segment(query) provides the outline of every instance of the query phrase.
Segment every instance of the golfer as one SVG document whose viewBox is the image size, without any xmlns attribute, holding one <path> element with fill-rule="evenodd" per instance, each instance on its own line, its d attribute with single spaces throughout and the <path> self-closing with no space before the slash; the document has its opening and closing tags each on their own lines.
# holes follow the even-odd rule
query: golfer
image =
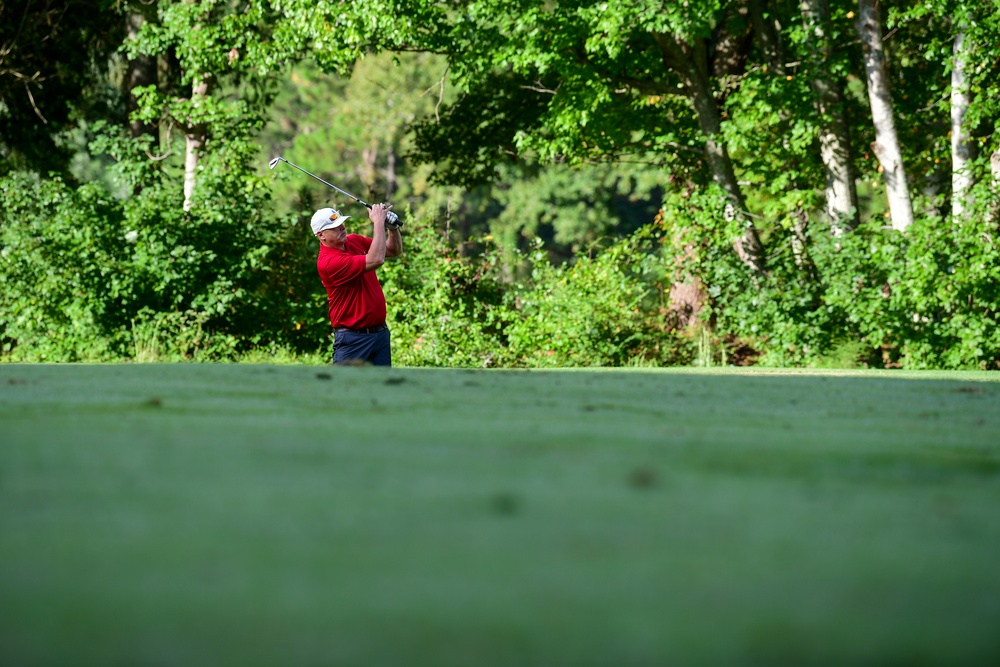
<svg viewBox="0 0 1000 667">
<path fill-rule="evenodd" d="M 369 363 L 382 366 L 391 366 L 390 332 L 386 324 L 386 301 L 375 271 L 384 263 L 386 257 L 396 257 L 402 253 L 402 242 L 398 227 L 386 223 L 391 204 L 377 204 L 370 207 L 369 217 L 373 224 L 373 238 L 347 233 L 344 223 L 350 218 L 331 208 L 323 208 L 315 212 L 311 220 L 311 227 L 320 244 L 317 266 L 322 283 L 327 290 L 329 317 L 335 332 L 334 364 Z"/>
</svg>

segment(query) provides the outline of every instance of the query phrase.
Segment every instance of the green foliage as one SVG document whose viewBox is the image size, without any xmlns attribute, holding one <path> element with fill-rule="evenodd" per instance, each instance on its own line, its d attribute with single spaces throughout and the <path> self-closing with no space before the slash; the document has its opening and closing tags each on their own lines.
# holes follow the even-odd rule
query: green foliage
<svg viewBox="0 0 1000 667">
<path fill-rule="evenodd" d="M 65 361 L 130 359 L 152 361 L 239 358 L 254 347 L 310 355 L 330 347 L 324 293 L 315 272 L 316 245 L 303 221 L 288 226 L 266 220 L 266 189 L 233 177 L 221 162 L 207 160 L 201 173 L 196 207 L 184 213 L 166 179 L 155 179 L 135 196 L 119 202 L 94 183 L 75 190 L 61 181 L 17 172 L 2 181 L 3 229 L 2 278 L 7 288 L 0 297 L 4 359 Z M 390 309 L 397 365 L 532 367 L 677 363 L 690 354 L 681 338 L 669 327 L 656 281 L 662 274 L 651 251 L 652 232 L 647 229 L 595 256 L 556 268 L 541 249 L 520 258 L 527 268 L 525 280 L 510 281 L 496 245 L 474 258 L 464 257 L 432 226 L 417 220 L 407 227 L 405 255 L 380 270 Z M 108 150 L 133 144 L 108 141 Z"/>
<path fill-rule="evenodd" d="M 435 164 L 434 181 L 470 188 L 496 181 L 501 175 L 497 165 L 514 162 L 516 135 L 534 128 L 546 106 L 547 98 L 539 94 L 525 94 L 525 88 L 533 84 L 533 78 L 521 77 L 506 73 L 492 73 L 477 81 L 452 104 L 447 105 L 439 116 L 425 118 L 415 125 L 413 156 L 419 161 Z"/>
<path fill-rule="evenodd" d="M 323 351 L 329 352 L 332 344 L 332 335 L 327 310 L 327 295 L 319 280 L 316 265 L 318 246 L 309 226 L 309 212 L 277 219 L 268 240 L 268 251 L 259 270 L 250 274 L 246 286 L 246 300 L 254 306 L 243 311 L 245 319 L 239 329 L 248 333 L 240 348 L 254 347 L 282 349 L 292 353 L 308 355 Z"/>
<path fill-rule="evenodd" d="M 267 148 L 267 159 L 280 154 L 344 189 L 370 201 L 393 201 L 398 209 L 408 206 L 418 208 L 424 194 L 410 161 L 405 158 L 411 143 L 408 131 L 415 120 L 432 114 L 440 99 L 446 67 L 442 58 L 429 54 L 384 54 L 366 56 L 353 67 L 350 78 L 322 73 L 314 63 L 306 62 L 289 69 L 281 83 L 279 93 L 269 114 L 269 121 L 259 139 Z M 354 204 L 331 189 L 297 172 L 277 169 L 273 174 L 276 205 L 280 213 L 327 204 L 338 207 Z"/>
<path fill-rule="evenodd" d="M 997 191 L 988 159 L 998 149 L 1000 12 L 991 0 L 887 4 L 885 47 L 896 118 L 918 220 L 904 235 L 881 228 L 885 184 L 873 152 L 856 148 L 848 157 L 858 177 L 860 229 L 836 238 L 822 217 L 824 176 L 817 140 L 831 118 L 816 109 L 818 77 L 842 98 L 844 146 L 868 146 L 874 138 L 851 1 L 832 0 L 820 31 L 805 27 L 797 3 L 769 3 L 767 24 L 781 27 L 780 52 L 768 53 L 742 4 L 727 0 L 574 2 L 471 0 L 446 6 L 425 0 L 191 2 L 160 0 L 135 40 L 124 40 L 123 7 L 100 2 L 0 7 L 4 52 L 0 78 L 0 231 L 2 235 L 0 332 L 4 359 L 237 359 L 257 349 L 281 354 L 326 355 L 331 344 L 324 295 L 315 273 L 315 242 L 305 224 L 313 207 L 342 199 L 296 172 L 265 172 L 256 139 L 369 200 L 390 198 L 409 213 L 404 257 L 382 268 L 400 364 L 520 366 L 661 364 L 692 360 L 695 344 L 678 335 L 664 294 L 672 282 L 699 278 L 709 305 L 695 328 L 701 362 L 739 358 L 749 344 L 765 364 L 996 368 L 998 362 Z M 962 221 L 949 220 L 949 77 L 957 33 L 964 33 L 971 104 L 965 119 L 976 150 L 968 171 L 977 182 Z M 142 55 L 157 60 L 163 75 L 155 84 L 118 92 L 116 74 L 103 66 L 114 49 L 113 63 Z M 732 244 L 753 227 L 766 247 L 766 270 L 750 274 Z M 193 198 L 182 198 L 185 148 L 182 134 L 199 146 Z M 160 131 L 127 139 L 123 91 L 138 99 L 132 118 Z M 747 211 L 728 210 L 712 180 L 728 183 L 730 200 Z M 693 70 L 708 72 L 707 91 L 695 96 Z M 706 170 L 706 134 L 716 139 L 713 168 Z M 662 201 L 663 229 L 647 226 Z M 265 129 L 269 106 L 280 91 L 273 124 Z M 90 154 L 67 155 L 93 137 Z M 95 179 L 81 188 L 64 174 Z M 61 7 L 65 22 L 47 21 Z"/>
<path fill-rule="evenodd" d="M 286 44 L 261 45 L 275 15 L 269 3 L 256 1 L 236 12 L 227 4 L 159 2 L 156 19 L 145 22 L 137 38 L 122 45 L 129 56 L 157 56 L 183 86 L 153 85 L 133 89 L 139 106 L 132 119 L 161 126 L 161 148 L 148 135 L 128 139 L 122 126 L 93 126 L 92 154 L 110 156 L 125 198 L 118 202 L 96 182 L 75 191 L 61 181 L 16 174 L 4 181 L 4 246 L 12 259 L 4 266 L 11 289 L 4 307 L 5 352 L 12 357 L 62 360 L 132 357 L 142 359 L 226 358 L 288 326 L 287 313 L 268 309 L 275 297 L 267 290 L 269 242 L 281 238 L 281 221 L 269 214 L 270 192 L 254 166 L 260 149 L 249 140 L 262 126 L 262 114 L 273 93 L 263 76 L 286 62 Z M 203 143 L 196 157 L 195 189 L 189 203 L 184 203 L 180 178 L 184 149 L 170 129 L 177 126 Z M 208 95 L 191 96 L 191 83 L 201 80 L 212 82 Z M 68 232 L 48 221 L 72 221 Z"/>
<path fill-rule="evenodd" d="M 530 283 L 512 291 L 508 299 L 517 312 L 506 331 L 510 356 L 515 364 L 537 367 L 652 365 L 667 365 L 689 361 L 691 352 L 688 345 L 671 327 L 666 317 L 667 310 L 656 282 L 663 277 L 662 263 L 651 252 L 651 242 L 658 239 L 655 227 L 647 227 L 612 246 L 594 258 L 580 258 L 577 262 L 557 267 L 551 265 L 541 248 L 530 255 L 531 269 Z"/>
<path fill-rule="evenodd" d="M 942 224 L 938 217 L 919 218 L 906 235 L 870 222 L 844 237 L 832 237 L 823 226 L 811 226 L 806 239 L 807 253 L 794 253 L 790 230 L 773 235 L 775 251 L 769 258 L 769 273 L 758 282 L 748 277 L 726 245 L 712 239 L 725 238 L 725 221 L 719 218 L 711 199 L 696 195 L 686 200 L 678 196 L 668 200 L 667 220 L 674 220 L 672 227 L 681 270 L 699 277 L 706 284 L 710 303 L 709 320 L 717 337 L 748 343 L 759 353 L 761 364 L 777 366 L 828 365 L 834 357 L 838 365 L 850 365 L 843 355 L 853 348 L 858 364 L 886 367 L 1000 369 L 1000 334 L 996 323 L 1000 309 L 1000 261 L 995 225 L 980 218 L 964 224 Z"/>
<path fill-rule="evenodd" d="M 551 260 L 568 261 L 579 254 L 591 252 L 597 247 L 606 247 L 650 222 L 656 216 L 663 193 L 663 171 L 642 165 L 618 165 L 600 164 L 576 167 L 565 165 L 527 165 L 517 170 L 505 170 L 504 186 L 492 189 L 493 198 L 501 208 L 500 214 L 489 221 L 491 233 L 502 241 L 503 247 L 510 252 L 526 246 L 521 239 L 542 237 Z"/>
<path fill-rule="evenodd" d="M 52 170 L 66 175 L 72 154 L 61 134 L 71 129 L 83 118 L 107 117 L 116 113 L 101 99 L 110 86 L 105 68 L 110 57 L 125 35 L 120 3 L 107 0 L 55 0 L 42 3 L 18 1 L 0 3 L 0 176 L 14 169 L 33 169 L 45 173 Z"/>
<path fill-rule="evenodd" d="M 504 329 L 508 314 L 502 300 L 507 288 L 498 274 L 498 263 L 494 254 L 487 253 L 475 259 L 462 259 L 457 252 L 433 227 L 413 221 L 404 237 L 404 255 L 397 260 L 390 260 L 380 271 L 389 310 L 388 319 L 392 330 L 394 363 L 415 366 L 481 366 L 500 365 L 504 358 Z"/>
<path fill-rule="evenodd" d="M 1000 369 L 1000 329 L 996 326 L 1000 307 L 1000 252 L 996 246 L 996 227 L 981 220 L 943 226 L 937 218 L 918 219 L 905 236 L 869 225 L 862 232 L 847 239 L 838 253 L 831 243 L 820 257 L 829 274 L 828 303 L 842 310 L 862 341 L 881 353 L 883 363 L 917 369 L 929 368 Z"/>
<path fill-rule="evenodd" d="M 0 181 L 0 280 L 5 285 L 0 294 L 0 335 L 3 356 L 16 360 L 64 361 L 112 359 L 119 351 L 128 314 L 122 305 L 128 300 L 132 277 L 122 270 L 129 243 L 122 229 L 124 213 L 120 204 L 94 186 L 71 187 L 58 177 L 41 179 L 31 173 L 13 172 Z"/>
<path fill-rule="evenodd" d="M 537 238 L 534 251 L 519 256 L 528 269 L 523 280 L 505 280 L 500 250 L 487 241 L 487 251 L 474 258 L 463 258 L 430 226 L 419 226 L 407 236 L 405 256 L 381 269 L 389 307 L 396 363 L 404 365 L 516 367 L 667 365 L 689 361 L 692 347 L 668 319 L 657 280 L 662 276 L 661 264 L 652 251 L 659 234 L 647 227 L 596 256 L 572 264 L 552 265 Z"/>
<path fill-rule="evenodd" d="M 247 162 L 257 151 L 233 140 L 205 159 L 202 167 L 195 206 L 185 213 L 180 205 L 180 192 L 163 174 L 149 169 L 123 171 L 123 177 L 138 185 L 137 175 L 149 177 L 141 191 L 123 202 L 115 199 L 96 183 L 73 189 L 57 177 L 46 179 L 18 171 L 2 180 L 3 279 L 6 286 L 2 298 L 4 353 L 15 359 L 64 360 L 106 359 L 132 356 L 166 358 L 221 358 L 236 352 L 237 337 L 246 338 L 270 324 L 251 287 L 265 269 L 266 241 L 276 233 L 275 223 L 265 216 L 269 193 L 261 181 L 244 177 Z M 121 138 L 108 138 L 100 144 L 111 152 L 134 150 L 137 143 Z M 125 167 L 137 165 L 119 154 Z"/>
</svg>

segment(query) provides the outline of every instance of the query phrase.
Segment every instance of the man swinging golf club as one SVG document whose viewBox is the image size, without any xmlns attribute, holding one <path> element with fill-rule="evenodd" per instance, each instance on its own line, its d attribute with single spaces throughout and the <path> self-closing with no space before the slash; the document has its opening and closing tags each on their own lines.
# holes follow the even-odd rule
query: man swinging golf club
<svg viewBox="0 0 1000 667">
<path fill-rule="evenodd" d="M 369 217 L 373 224 L 373 238 L 347 233 L 344 224 L 349 217 L 332 208 L 321 208 L 311 218 L 311 227 L 320 244 L 317 266 L 322 283 L 327 290 L 329 317 L 335 332 L 334 364 L 367 363 L 382 366 L 391 366 L 390 332 L 386 324 L 386 301 L 375 271 L 389 258 L 402 254 L 402 241 L 397 217 L 388 215 L 392 204 L 374 204 L 369 207 Z"/>
</svg>

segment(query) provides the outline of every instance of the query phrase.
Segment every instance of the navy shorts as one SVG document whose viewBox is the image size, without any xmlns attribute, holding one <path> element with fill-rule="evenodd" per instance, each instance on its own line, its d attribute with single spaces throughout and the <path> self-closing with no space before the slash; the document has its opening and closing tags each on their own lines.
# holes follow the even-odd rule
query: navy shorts
<svg viewBox="0 0 1000 667">
<path fill-rule="evenodd" d="M 366 362 L 378 366 L 391 366 L 390 332 L 388 328 L 384 326 L 380 330 L 369 333 L 345 329 L 336 330 L 335 335 L 334 364 L 358 362 Z"/>
</svg>

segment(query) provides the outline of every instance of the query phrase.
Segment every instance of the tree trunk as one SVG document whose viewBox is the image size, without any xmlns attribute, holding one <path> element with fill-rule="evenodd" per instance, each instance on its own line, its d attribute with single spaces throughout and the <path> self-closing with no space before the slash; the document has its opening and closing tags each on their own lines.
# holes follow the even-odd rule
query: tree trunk
<svg viewBox="0 0 1000 667">
<path fill-rule="evenodd" d="M 393 146 L 391 144 L 388 149 L 386 172 L 387 187 L 386 188 L 386 201 L 391 201 L 398 182 L 396 167 L 396 154 Z"/>
<path fill-rule="evenodd" d="M 817 96 L 817 109 L 823 118 L 823 125 L 820 130 L 820 149 L 825 175 L 826 214 L 833 234 L 837 236 L 855 229 L 859 223 L 856 181 L 851 163 L 850 134 L 843 112 L 841 92 L 836 86 L 825 79 L 815 79 L 812 84 Z"/>
<path fill-rule="evenodd" d="M 966 67 L 968 60 L 968 46 L 965 41 L 965 27 L 960 27 L 954 41 L 951 80 L 951 143 L 952 165 L 952 218 L 957 221 L 965 217 L 966 211 L 972 204 L 971 191 L 974 182 L 970 169 L 970 162 L 976 158 L 975 145 L 965 124 L 965 117 L 971 102 L 971 93 L 966 78 Z"/>
<path fill-rule="evenodd" d="M 817 273 L 815 265 L 809 256 L 807 239 L 808 219 L 808 214 L 805 208 L 799 206 L 793 215 L 793 224 L 791 238 L 791 245 L 796 265 L 810 282 L 817 282 Z"/>
<path fill-rule="evenodd" d="M 124 80 L 125 91 L 128 97 L 127 106 L 130 133 L 133 138 L 148 134 L 155 139 L 159 138 L 156 126 L 139 121 L 131 119 L 131 114 L 138 109 L 137 99 L 132 91 L 137 87 L 151 85 L 157 83 L 157 70 L 155 58 L 143 54 L 128 60 Z M 145 19 L 143 15 L 133 11 L 126 15 L 127 40 L 131 41 L 136 39 L 139 30 Z"/>
<path fill-rule="evenodd" d="M 808 34 L 815 39 L 815 47 L 808 57 L 812 66 L 812 88 L 816 95 L 814 103 L 821 118 L 821 126 L 819 131 L 820 151 L 825 177 L 826 214 L 834 236 L 840 236 L 843 232 L 853 230 L 858 225 L 858 200 L 855 178 L 851 163 L 850 134 L 843 110 L 842 94 L 838 86 L 829 80 L 829 57 L 832 50 L 828 0 L 803 0 L 800 5 L 804 23 Z"/>
<path fill-rule="evenodd" d="M 373 143 L 363 149 L 362 154 L 362 167 L 363 171 L 361 178 L 367 189 L 369 200 L 379 199 L 376 189 L 377 185 L 377 166 L 378 150 L 377 146 Z"/>
<path fill-rule="evenodd" d="M 876 139 L 871 146 L 882 167 L 886 185 L 891 218 L 893 228 L 903 231 L 913 223 L 913 208 L 895 125 L 888 75 L 888 69 L 882 45 L 882 28 L 877 6 L 877 0 L 859 0 L 859 11 L 856 29 L 863 45 L 868 90 Z"/>
<path fill-rule="evenodd" d="M 197 177 L 196 173 L 201 153 L 205 147 L 207 129 L 204 123 L 189 120 L 185 125 L 185 165 L 184 188 L 184 202 L 183 207 L 185 211 L 190 210 L 192 203 L 192 196 L 196 185 Z M 207 78 L 196 78 L 192 84 L 192 105 L 196 107 L 208 95 L 209 87 Z"/>
<path fill-rule="evenodd" d="M 782 56 L 782 48 L 780 40 L 780 32 L 775 21 L 764 16 L 767 8 L 765 0 L 750 0 L 748 4 L 755 37 L 759 47 L 764 56 L 765 62 L 771 70 L 777 74 L 783 73 L 784 67 Z"/>
<path fill-rule="evenodd" d="M 1000 151 L 996 151 L 991 154 L 990 164 L 992 176 L 992 189 L 993 194 L 991 206 L 987 210 L 988 222 L 995 222 L 1000 221 Z"/>
<path fill-rule="evenodd" d="M 933 164 L 933 166 L 929 165 L 921 180 L 919 187 L 925 203 L 921 211 L 927 217 L 939 219 L 943 217 L 943 212 L 939 203 L 941 194 L 950 191 L 950 176 L 951 170 L 949 165 L 941 164 Z"/>
<path fill-rule="evenodd" d="M 702 132 L 705 138 L 705 152 L 713 180 L 725 192 L 727 200 L 725 214 L 727 220 L 738 219 L 744 231 L 741 237 L 733 241 L 734 248 L 742 261 L 757 275 L 764 272 L 764 251 L 756 229 L 748 213 L 740 187 L 736 179 L 731 159 L 725 145 L 720 138 L 721 117 L 709 84 L 706 51 L 706 45 L 703 39 L 696 39 L 691 43 L 682 42 L 664 34 L 655 34 L 665 65 L 676 72 L 680 77 L 694 109 Z"/>
<path fill-rule="evenodd" d="M 156 58 L 155 64 L 157 85 L 159 90 L 168 91 L 176 87 L 172 83 L 178 74 L 179 66 L 174 64 L 168 54 L 160 53 Z M 171 132 L 174 125 L 172 121 L 158 123 L 159 152 L 166 153 L 171 151 Z"/>
</svg>

